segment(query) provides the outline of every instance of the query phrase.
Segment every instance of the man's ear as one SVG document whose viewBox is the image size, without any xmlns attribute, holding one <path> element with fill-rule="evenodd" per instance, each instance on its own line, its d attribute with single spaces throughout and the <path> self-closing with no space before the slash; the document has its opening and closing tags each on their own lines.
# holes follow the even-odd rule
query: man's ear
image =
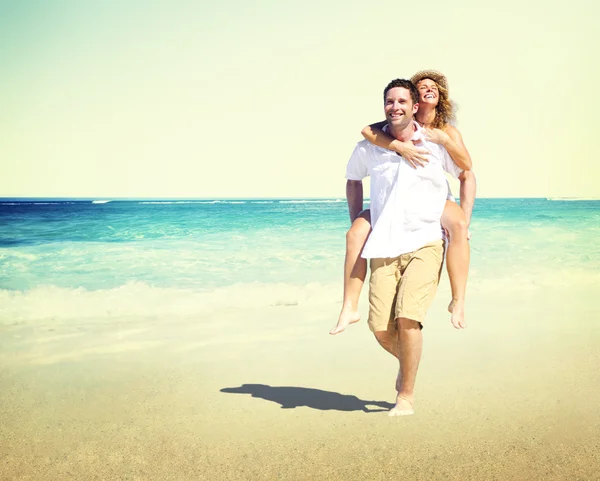
<svg viewBox="0 0 600 481">
<path fill-rule="evenodd" d="M 418 111 L 419 105 L 419 103 L 415 103 L 413 106 L 413 110 L 412 113 L 414 114 Z"/>
</svg>

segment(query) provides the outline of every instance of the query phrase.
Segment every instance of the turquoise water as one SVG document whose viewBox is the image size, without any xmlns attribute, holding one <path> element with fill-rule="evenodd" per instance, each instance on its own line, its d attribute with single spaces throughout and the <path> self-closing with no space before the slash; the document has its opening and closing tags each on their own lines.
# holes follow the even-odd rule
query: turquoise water
<svg viewBox="0 0 600 481">
<path fill-rule="evenodd" d="M 303 200 L 252 200 L 122 201 L 98 202 L 75 200 L 44 200 L 2 199 L 0 205 L 0 318 L 5 320 L 53 316 L 71 316 L 84 311 L 89 317 L 107 312 L 106 306 L 118 308 L 121 314 L 135 315 L 169 307 L 182 314 L 199 309 L 220 295 L 229 303 L 268 303 L 278 296 L 277 302 L 298 302 L 319 294 L 339 298 L 345 237 L 349 222 L 345 199 Z M 596 283 L 600 274 L 600 200 L 566 201 L 542 199 L 477 199 L 472 222 L 472 258 L 470 287 L 567 282 L 574 276 Z"/>
</svg>

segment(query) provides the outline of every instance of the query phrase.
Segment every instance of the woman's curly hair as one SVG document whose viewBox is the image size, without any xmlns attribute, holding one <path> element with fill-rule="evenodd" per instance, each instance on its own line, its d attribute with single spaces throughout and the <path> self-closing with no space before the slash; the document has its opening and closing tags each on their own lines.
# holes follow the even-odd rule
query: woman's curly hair
<svg viewBox="0 0 600 481">
<path fill-rule="evenodd" d="M 433 80 L 425 76 L 422 80 L 421 78 L 417 84 L 426 78 L 434 81 L 438 89 L 439 95 L 438 105 L 435 108 L 436 114 L 433 122 L 428 126 L 432 128 L 444 129 L 449 124 L 454 124 L 456 119 L 455 113 L 456 111 L 456 105 L 449 98 L 448 90 Z"/>
</svg>

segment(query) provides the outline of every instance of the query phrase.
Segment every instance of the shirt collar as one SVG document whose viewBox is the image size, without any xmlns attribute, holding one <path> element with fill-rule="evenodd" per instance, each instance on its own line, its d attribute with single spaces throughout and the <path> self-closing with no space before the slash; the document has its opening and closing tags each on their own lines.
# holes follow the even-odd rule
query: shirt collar
<svg viewBox="0 0 600 481">
<path fill-rule="evenodd" d="M 414 132 L 412 138 L 409 140 L 416 141 L 422 140 L 423 134 L 423 129 L 417 122 L 413 120 Z M 389 129 L 389 125 L 387 124 L 382 128 L 383 132 L 388 133 Z"/>
</svg>

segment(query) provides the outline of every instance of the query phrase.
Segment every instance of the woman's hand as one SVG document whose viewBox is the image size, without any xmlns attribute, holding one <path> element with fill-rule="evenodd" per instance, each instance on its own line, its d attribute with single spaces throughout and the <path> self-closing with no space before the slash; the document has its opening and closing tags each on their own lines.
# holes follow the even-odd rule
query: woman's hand
<svg viewBox="0 0 600 481">
<path fill-rule="evenodd" d="M 447 133 L 440 129 L 434 129 L 424 128 L 424 135 L 426 140 L 442 145 L 446 145 L 446 144 L 451 138 Z"/>
<path fill-rule="evenodd" d="M 390 145 L 391 149 L 399 154 L 410 164 L 415 168 L 417 168 L 417 165 L 422 166 L 429 162 L 426 156 L 430 153 L 427 149 L 415 147 L 411 141 L 403 142 L 398 140 L 394 140 Z"/>
</svg>

